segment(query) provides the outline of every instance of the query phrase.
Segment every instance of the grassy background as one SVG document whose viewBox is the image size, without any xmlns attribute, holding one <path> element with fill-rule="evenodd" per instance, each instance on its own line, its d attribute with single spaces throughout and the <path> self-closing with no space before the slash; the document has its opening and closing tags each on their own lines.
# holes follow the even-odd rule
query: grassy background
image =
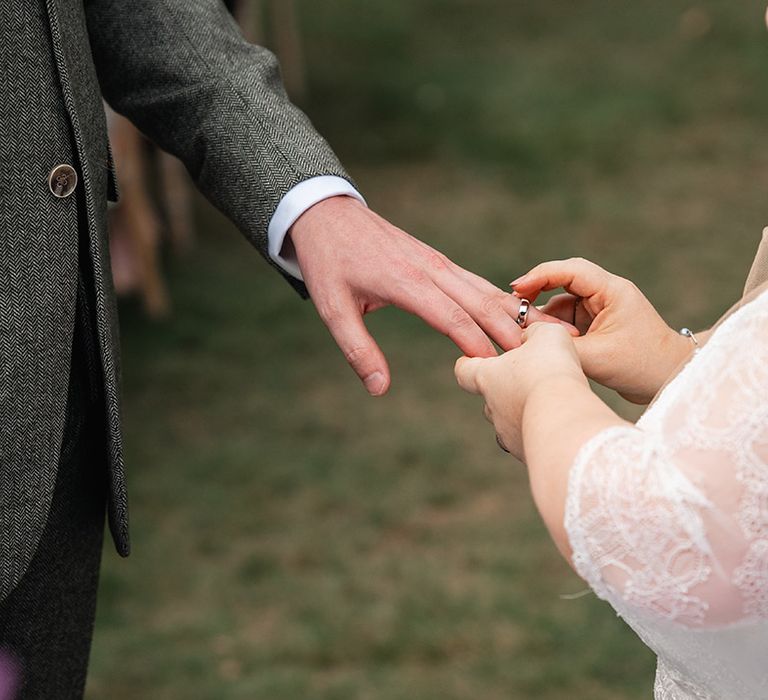
<svg viewBox="0 0 768 700">
<path fill-rule="evenodd" d="M 564 599 L 584 589 L 553 549 L 531 505 L 523 468 L 498 452 L 477 401 L 456 390 L 451 371 L 457 350 L 413 318 L 386 309 L 369 320 L 392 365 L 395 385 L 381 401 L 367 398 L 316 318 L 207 204 L 199 203 L 200 241 L 192 255 L 169 264 L 176 313 L 169 323 L 152 326 L 131 303 L 123 308 L 127 444 L 135 552 L 127 562 L 106 551 L 88 698 L 102 699 L 396 699 L 649 698 L 654 658 L 594 596 Z M 766 217 L 768 43 L 760 3 L 602 0 L 389 0 L 385 2 L 300 2 L 312 92 L 305 109 L 339 152 L 374 208 L 501 286 L 539 260 L 579 253 L 637 281 L 674 325 L 702 326 L 716 317 L 737 295 Z M 635 410 L 613 401 L 626 416 Z"/>
</svg>

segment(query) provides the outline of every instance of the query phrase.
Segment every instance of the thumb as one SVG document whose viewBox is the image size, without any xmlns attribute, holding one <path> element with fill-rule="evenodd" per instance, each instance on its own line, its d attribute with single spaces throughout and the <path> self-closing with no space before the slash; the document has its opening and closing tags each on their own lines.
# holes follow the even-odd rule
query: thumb
<svg viewBox="0 0 768 700">
<path fill-rule="evenodd" d="M 530 341 L 539 334 L 544 334 L 549 332 L 553 329 L 548 329 L 547 326 L 552 324 L 550 324 L 540 322 L 536 323 L 533 323 L 524 329 L 521 335 L 521 345 L 522 345 Z M 558 330 L 561 327 L 557 326 Z"/>
<path fill-rule="evenodd" d="M 598 335 L 590 335 L 586 335 L 575 338 L 573 342 L 584 372 L 588 376 L 593 377 L 600 374 L 600 367 L 602 363 L 604 366 L 607 360 L 606 344 L 603 338 Z"/>
<path fill-rule="evenodd" d="M 456 363 L 454 370 L 457 381 L 460 387 L 467 392 L 474 394 L 480 394 L 479 379 L 480 370 L 489 358 L 470 358 L 465 356 L 459 358 Z"/>
<path fill-rule="evenodd" d="M 374 396 L 383 395 L 388 390 L 390 383 L 390 374 L 386 359 L 378 345 L 368 331 L 363 321 L 362 313 L 353 299 L 349 297 L 336 297 L 335 304 L 317 304 L 318 312 L 347 361 L 363 383 L 367 391 Z"/>
</svg>

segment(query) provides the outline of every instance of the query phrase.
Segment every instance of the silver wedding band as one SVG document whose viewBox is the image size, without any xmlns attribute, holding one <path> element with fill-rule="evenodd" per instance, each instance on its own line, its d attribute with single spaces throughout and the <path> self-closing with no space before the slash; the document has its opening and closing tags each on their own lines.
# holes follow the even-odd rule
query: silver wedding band
<svg viewBox="0 0 768 700">
<path fill-rule="evenodd" d="M 530 301 L 524 298 L 520 300 L 520 304 L 517 317 L 516 322 L 521 328 L 525 328 L 530 307 Z"/>
</svg>

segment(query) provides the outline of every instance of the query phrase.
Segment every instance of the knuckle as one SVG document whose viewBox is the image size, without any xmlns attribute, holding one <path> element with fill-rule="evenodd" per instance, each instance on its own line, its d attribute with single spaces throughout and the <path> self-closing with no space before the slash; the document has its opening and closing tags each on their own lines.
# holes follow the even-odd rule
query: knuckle
<svg viewBox="0 0 768 700">
<path fill-rule="evenodd" d="M 426 264 L 428 268 L 435 272 L 442 272 L 448 268 L 449 261 L 445 256 L 437 251 L 432 250 L 427 253 L 426 260 Z"/>
<path fill-rule="evenodd" d="M 338 320 L 340 314 L 338 306 L 332 300 L 320 300 L 316 302 L 316 307 L 318 314 L 325 324 L 328 325 L 332 324 L 337 318 Z"/>
<path fill-rule="evenodd" d="M 398 271 L 401 277 L 411 284 L 422 284 L 426 281 L 428 276 L 423 267 L 414 264 L 410 262 L 400 262 Z"/>
<path fill-rule="evenodd" d="M 613 277 L 613 281 L 616 286 L 624 290 L 629 291 L 637 290 L 636 285 L 630 280 L 622 276 L 614 275 Z"/>
<path fill-rule="evenodd" d="M 365 346 L 355 346 L 344 350 L 344 355 L 348 363 L 354 367 L 360 366 L 364 362 L 367 360 L 370 355 L 368 348 Z"/>
<path fill-rule="evenodd" d="M 502 294 L 489 294 L 484 296 L 481 301 L 480 310 L 483 315 L 487 317 L 497 315 L 503 311 L 503 307 L 502 302 L 507 296 Z"/>
<path fill-rule="evenodd" d="M 453 328 L 465 328 L 472 325 L 473 321 L 466 311 L 460 307 L 456 306 L 451 311 L 449 315 L 449 322 Z"/>
<path fill-rule="evenodd" d="M 489 389 L 493 383 L 490 379 L 489 372 L 484 370 L 480 370 L 477 374 L 476 379 L 476 385 L 479 391 L 483 396 L 487 395 Z M 489 412 L 491 407 L 488 407 Z"/>
</svg>

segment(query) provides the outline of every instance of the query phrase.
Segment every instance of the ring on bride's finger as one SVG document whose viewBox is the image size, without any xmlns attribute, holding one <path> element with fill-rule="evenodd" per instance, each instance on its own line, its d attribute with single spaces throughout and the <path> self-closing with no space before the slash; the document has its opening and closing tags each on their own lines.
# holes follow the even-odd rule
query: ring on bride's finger
<svg viewBox="0 0 768 700">
<path fill-rule="evenodd" d="M 495 437 L 496 441 L 496 442 L 500 449 L 506 453 L 510 453 L 509 449 L 505 446 L 501 438 L 497 433 Z"/>
<path fill-rule="evenodd" d="M 517 317 L 516 322 L 521 328 L 525 328 L 530 307 L 530 301 L 524 298 L 520 300 L 520 304 Z"/>
</svg>

